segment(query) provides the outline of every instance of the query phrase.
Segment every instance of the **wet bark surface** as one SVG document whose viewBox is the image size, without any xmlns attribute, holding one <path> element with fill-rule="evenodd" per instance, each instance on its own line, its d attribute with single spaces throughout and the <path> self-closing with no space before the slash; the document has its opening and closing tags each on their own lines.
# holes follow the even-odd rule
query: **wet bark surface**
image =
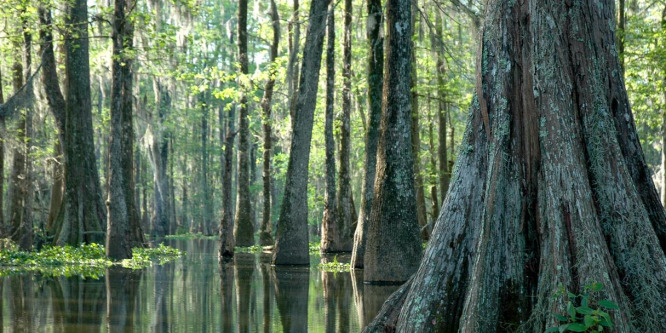
<svg viewBox="0 0 666 333">
<path fill-rule="evenodd" d="M 666 331 L 666 261 L 663 242 L 663 211 L 642 155 L 622 79 L 621 69 L 614 44 L 614 5 L 612 1 L 588 2 L 551 1 L 517 2 L 489 1 L 477 70 L 477 91 L 450 187 L 424 258 L 403 300 L 388 301 L 381 316 L 368 330 L 395 325 L 397 331 L 424 332 L 499 332 L 512 331 L 541 332 L 557 324 L 553 313 L 565 314 L 565 299 L 554 295 L 562 288 L 577 294 L 594 281 L 606 286 L 598 297 L 616 302 L 620 309 L 611 312 L 615 332 Z"/>
</svg>

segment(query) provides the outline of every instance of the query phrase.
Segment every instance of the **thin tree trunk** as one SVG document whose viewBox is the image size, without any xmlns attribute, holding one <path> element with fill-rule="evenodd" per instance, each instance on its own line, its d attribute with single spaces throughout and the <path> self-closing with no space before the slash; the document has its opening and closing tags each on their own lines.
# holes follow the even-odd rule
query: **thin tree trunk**
<svg viewBox="0 0 666 333">
<path fill-rule="evenodd" d="M 203 229 L 202 231 L 204 235 L 209 236 L 214 235 L 215 233 L 212 221 L 212 208 L 211 191 L 209 183 L 210 181 L 208 169 L 209 169 L 208 134 L 209 130 L 208 121 L 208 115 L 209 111 L 206 98 L 205 97 L 205 93 L 202 92 L 199 99 L 201 104 L 201 166 L 201 189 L 203 193 L 203 218 L 202 225 Z"/>
<path fill-rule="evenodd" d="M 342 242 L 341 235 L 341 229 L 336 189 L 336 181 L 335 174 L 336 170 L 335 159 L 335 145 L 333 131 L 335 88 L 335 16 L 334 11 L 335 7 L 332 3 L 328 9 L 327 24 L 326 75 L 326 98 L 325 121 L 325 165 L 326 169 L 325 178 L 326 185 L 324 199 L 324 207 L 321 231 L 321 243 L 320 248 L 321 252 L 338 252 Z"/>
<path fill-rule="evenodd" d="M 442 18 L 443 12 L 436 14 L 436 29 L 437 33 L 433 36 L 433 48 L 436 52 L 438 99 L 438 110 L 437 115 L 439 144 L 438 149 L 439 171 L 439 181 L 440 197 L 444 200 L 449 186 L 450 178 L 450 172 L 448 168 L 447 145 L 447 139 L 446 135 L 448 110 L 446 99 L 446 92 L 444 78 L 445 71 L 444 56 L 445 51 L 442 39 Z"/>
<path fill-rule="evenodd" d="M 425 227 L 427 222 L 426 215 L 425 192 L 423 182 L 423 176 L 421 170 L 421 160 L 420 156 L 421 144 L 420 134 L 419 115 L 420 111 L 419 106 L 418 94 L 415 88 L 418 83 L 418 77 L 416 55 L 414 44 L 415 43 L 412 39 L 411 68 L 411 81 L 412 87 L 410 88 L 411 94 L 411 152 L 413 156 L 413 175 L 415 184 L 415 188 L 417 215 L 417 219 L 421 232 L 421 237 L 424 241 L 429 239 L 429 231 Z M 417 13 L 416 4 L 413 4 L 411 22 L 412 26 L 415 26 Z"/>
<path fill-rule="evenodd" d="M 275 0 L 270 0 L 271 12 L 271 18 L 273 25 L 273 38 L 270 51 L 269 66 L 271 66 L 269 72 L 269 78 L 266 84 L 263 97 L 261 101 L 261 105 L 263 112 L 263 138 L 264 142 L 263 149 L 263 170 L 262 174 L 263 186 L 263 209 L 262 220 L 260 230 L 260 244 L 265 246 L 274 244 L 271 227 L 271 167 L 272 145 L 272 114 L 271 116 L 273 90 L 275 83 L 275 76 L 276 70 L 274 62 L 278 54 L 278 50 L 280 34 L 279 16 Z"/>
<path fill-rule="evenodd" d="M 151 139 L 149 143 L 149 157 L 153 171 L 153 181 L 154 185 L 153 200 L 153 215 L 151 221 L 151 235 L 155 237 L 164 237 L 168 231 L 168 225 L 169 219 L 167 215 L 170 211 L 169 206 L 169 191 L 166 166 L 168 158 L 168 136 L 165 130 L 160 130 L 166 119 L 168 111 L 171 105 L 171 98 L 166 86 L 165 88 L 156 78 L 153 81 L 153 87 L 158 116 L 159 126 L 149 124 L 148 130 L 150 131 Z"/>
<path fill-rule="evenodd" d="M 239 122 L 238 171 L 237 205 L 235 214 L 234 235 L 237 246 L 250 246 L 254 245 L 254 225 L 252 219 L 252 207 L 250 197 L 250 161 L 249 157 L 250 149 L 249 118 L 248 100 L 246 95 L 243 91 L 240 103 Z M 241 75 L 248 75 L 247 27 L 247 0 L 239 0 L 238 15 L 238 53 Z"/>
<path fill-rule="evenodd" d="M 304 50 L 302 69 L 293 123 L 293 132 L 286 178 L 285 190 L 280 214 L 277 225 L 276 244 L 273 255 L 272 262 L 277 265 L 309 265 L 307 221 L 307 186 L 309 157 L 314 114 L 325 29 L 325 19 L 329 0 L 312 0 L 309 18 L 310 17 Z"/>
<path fill-rule="evenodd" d="M 219 261 L 227 261 L 233 258 L 234 254 L 234 249 L 235 243 L 233 230 L 234 226 L 232 211 L 232 196 L 231 198 L 232 188 L 233 146 L 236 133 L 234 130 L 235 106 L 231 106 L 228 118 L 224 150 L 224 163 L 222 179 L 222 216 L 220 224 L 220 238 Z"/>
<path fill-rule="evenodd" d="M 337 203 L 340 240 L 337 251 L 351 252 L 353 248 L 353 234 L 352 225 L 357 221 L 354 221 L 355 211 L 353 211 L 352 198 L 350 161 L 351 147 L 351 64 L 352 51 L 351 47 L 352 11 L 352 0 L 344 0 L 345 5 L 343 15 L 344 32 L 343 33 L 343 67 L 342 112 L 339 123 L 340 145 L 340 166 L 338 178 L 338 190 Z"/>
<path fill-rule="evenodd" d="M 367 79 L 368 83 L 368 108 L 369 116 L 365 144 L 366 149 L 361 198 L 361 206 L 355 234 L 351 260 L 352 268 L 363 268 L 368 224 L 371 211 L 376 170 L 377 154 L 377 148 L 379 137 L 379 129 L 381 114 L 384 57 L 383 27 L 381 0 L 368 0 L 367 5 L 368 16 L 367 21 L 367 34 L 369 46 Z"/>
<path fill-rule="evenodd" d="M 299 0 L 293 0 L 293 15 L 290 21 L 289 28 L 290 35 L 289 44 L 289 61 L 287 67 L 286 79 L 288 88 L 289 108 L 289 112 L 292 122 L 292 127 L 294 125 L 299 76 L 298 57 L 300 50 L 300 17 Z"/>
<path fill-rule="evenodd" d="M 11 236 L 21 249 L 27 251 L 32 249 L 33 227 L 32 214 L 32 202 L 33 198 L 31 169 L 32 165 L 29 153 L 32 139 L 32 107 L 28 107 L 23 110 L 18 123 L 18 144 L 13 153 L 14 157 L 13 162 L 10 187 L 10 216 Z M 14 68 L 14 89 L 16 93 L 23 87 L 23 81 L 27 82 L 31 73 L 31 58 L 32 36 L 27 27 L 27 21 L 22 21 L 24 42 L 23 57 L 24 67 L 17 58 Z M 25 9 L 21 9 L 21 13 L 25 15 Z"/>
<path fill-rule="evenodd" d="M 412 116 L 410 92 L 412 68 L 412 44 L 411 3 L 406 0 L 388 0 L 387 5 L 387 37 L 385 71 L 383 85 L 382 114 L 380 129 L 380 137 L 377 156 L 377 171 L 372 211 L 369 221 L 366 249 L 364 260 L 364 281 L 396 283 L 404 282 L 417 270 L 422 251 L 417 214 L 411 134 Z"/>
</svg>

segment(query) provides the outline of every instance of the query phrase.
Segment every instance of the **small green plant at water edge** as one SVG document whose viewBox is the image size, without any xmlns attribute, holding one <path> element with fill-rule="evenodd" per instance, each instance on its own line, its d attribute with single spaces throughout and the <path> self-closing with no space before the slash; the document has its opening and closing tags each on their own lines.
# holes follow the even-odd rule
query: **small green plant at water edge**
<svg viewBox="0 0 666 333">
<path fill-rule="evenodd" d="M 596 303 L 593 297 L 595 293 L 603 290 L 603 284 L 595 282 L 584 287 L 584 293 L 577 295 L 567 291 L 563 287 L 554 297 L 564 296 L 568 297 L 566 308 L 566 315 L 558 314 L 553 314 L 560 323 L 558 327 L 552 327 L 546 330 L 545 333 L 556 332 L 583 332 L 596 333 L 603 332 L 605 328 L 612 328 L 613 324 L 609 313 L 605 311 L 619 309 L 616 304 L 608 300 L 601 300 Z"/>
<path fill-rule="evenodd" d="M 321 270 L 327 272 L 348 272 L 352 269 L 349 263 L 341 263 L 337 261 L 337 255 L 335 255 L 333 260 L 332 262 L 320 263 L 317 267 Z"/>
<path fill-rule="evenodd" d="M 244 247 L 235 247 L 234 250 L 235 252 L 242 253 L 262 253 L 263 249 L 264 248 L 260 245 L 252 245 L 254 246 Z"/>
</svg>

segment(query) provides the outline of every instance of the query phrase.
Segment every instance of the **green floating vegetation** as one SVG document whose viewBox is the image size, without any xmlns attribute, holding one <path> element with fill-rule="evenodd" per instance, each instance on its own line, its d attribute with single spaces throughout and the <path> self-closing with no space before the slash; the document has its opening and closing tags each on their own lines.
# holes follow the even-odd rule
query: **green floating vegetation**
<svg viewBox="0 0 666 333">
<path fill-rule="evenodd" d="M 209 239 L 214 240 L 219 238 L 219 236 L 218 235 L 206 236 L 201 233 L 182 233 L 184 234 L 167 235 L 166 234 L 165 239 L 185 240 L 198 239 Z"/>
<path fill-rule="evenodd" d="M 235 247 L 234 250 L 235 252 L 242 253 L 255 253 L 253 254 L 262 253 L 263 251 L 263 247 L 260 245 L 252 245 L 254 246 L 246 247 Z"/>
<path fill-rule="evenodd" d="M 133 248 L 133 258 L 115 262 L 106 257 L 104 246 L 99 244 L 83 244 L 78 247 L 66 246 L 45 246 L 42 250 L 30 252 L 20 251 L 14 244 L 3 242 L 4 247 L 0 252 L 0 277 L 28 272 L 37 272 L 46 276 L 80 276 L 84 278 L 98 278 L 104 275 L 106 269 L 115 265 L 133 269 L 140 269 L 152 266 L 153 263 L 163 264 L 182 256 L 182 251 L 160 244 L 157 248 Z"/>
<path fill-rule="evenodd" d="M 328 272 L 335 272 L 333 273 L 342 272 L 349 272 L 351 271 L 351 267 L 349 263 L 344 263 L 338 262 L 337 258 L 337 254 L 331 262 L 329 262 L 321 263 L 317 265 L 317 268 L 323 271 Z"/>
</svg>

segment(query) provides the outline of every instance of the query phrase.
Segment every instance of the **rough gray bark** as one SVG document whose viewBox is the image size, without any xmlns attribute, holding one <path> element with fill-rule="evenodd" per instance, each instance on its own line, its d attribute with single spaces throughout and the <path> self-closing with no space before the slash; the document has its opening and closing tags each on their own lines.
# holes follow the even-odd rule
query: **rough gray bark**
<svg viewBox="0 0 666 333">
<path fill-rule="evenodd" d="M 325 19 L 329 0 L 313 0 L 311 4 L 309 24 L 305 43 L 301 75 L 293 123 L 293 132 L 283 200 L 277 226 L 276 242 L 272 262 L 277 265 L 309 265 L 307 222 L 307 187 L 309 158 L 314 112 L 315 107 L 325 28 Z"/>
<path fill-rule="evenodd" d="M 132 247 L 136 245 L 141 246 L 143 241 L 139 218 L 134 197 L 134 181 L 133 164 L 134 152 L 133 148 L 132 103 L 132 59 L 128 52 L 132 49 L 133 27 L 128 15 L 132 7 L 130 2 L 126 0 L 115 0 L 114 7 L 112 42 L 113 43 L 111 105 L 110 111 L 111 119 L 111 127 L 109 145 L 109 158 L 110 162 L 109 177 L 109 190 L 107 202 L 108 214 L 106 242 L 106 256 L 118 260 L 130 258 L 132 254 Z"/>
<path fill-rule="evenodd" d="M 422 252 L 419 231 L 414 183 L 414 163 L 411 142 L 411 100 L 410 96 L 411 76 L 412 29 L 411 18 L 411 2 L 406 0 L 388 0 L 387 5 L 387 35 L 385 70 L 383 85 L 382 114 L 377 159 L 377 171 L 371 216 L 369 220 L 364 266 L 364 281 L 397 283 L 406 281 L 416 271 Z"/>
<path fill-rule="evenodd" d="M 274 63 L 277 56 L 280 36 L 280 29 L 279 16 L 275 0 L 270 0 L 271 12 L 271 18 L 273 25 L 273 38 L 270 51 L 269 60 L 269 75 L 261 102 L 261 106 L 263 111 L 263 170 L 262 174 L 263 188 L 263 209 L 262 220 L 260 230 L 260 244 L 264 246 L 273 245 L 274 241 L 271 228 L 271 167 L 272 145 L 272 114 L 271 116 L 273 89 L 274 91 L 276 69 Z"/>
<path fill-rule="evenodd" d="M 582 293 L 585 285 L 595 281 L 606 286 L 598 298 L 612 300 L 620 309 L 610 313 L 615 327 L 610 332 L 660 332 L 666 330 L 666 263 L 666 220 L 641 150 L 628 101 L 614 44 L 614 2 L 609 0 L 596 3 L 540 0 L 528 3 L 493 1 L 488 3 L 477 69 L 477 91 L 451 185 L 421 265 L 412 282 L 407 284 L 404 301 L 396 300 L 387 304 L 381 315 L 399 314 L 374 323 L 366 330 L 371 332 L 394 324 L 397 331 L 424 332 L 500 332 L 511 331 L 540 332 L 556 324 L 555 313 L 565 314 L 565 300 L 554 295 L 562 287 L 573 293 Z"/>
<path fill-rule="evenodd" d="M 368 18 L 366 23 L 369 48 L 367 81 L 368 79 L 368 110 L 369 116 L 365 141 L 366 148 L 360 211 L 354 236 L 354 242 L 350 264 L 355 268 L 363 268 L 368 221 L 371 212 L 377 157 L 377 148 L 379 137 L 379 129 L 381 114 L 381 106 L 383 79 L 384 41 L 382 31 L 383 22 L 381 0 L 368 0 L 367 5 Z"/>
<path fill-rule="evenodd" d="M 56 243 L 60 245 L 66 244 L 75 245 L 86 242 L 103 242 L 106 225 L 106 211 L 103 201 L 94 149 L 94 138 L 92 124 L 90 83 L 89 44 L 87 24 L 88 20 L 87 2 L 83 0 L 75 0 L 67 3 L 65 17 L 65 23 L 70 27 L 65 38 L 65 76 L 66 92 L 64 148 L 65 164 L 65 215 L 56 235 Z"/>
<path fill-rule="evenodd" d="M 328 13 L 327 20 L 326 79 L 326 97 L 325 120 L 325 184 L 324 207 L 321 231 L 321 243 L 320 248 L 321 252 L 337 252 L 341 244 L 341 226 L 338 207 L 335 171 L 336 173 L 335 145 L 333 132 L 335 88 L 335 18 L 334 12 L 335 6 L 330 4 Z"/>
<path fill-rule="evenodd" d="M 252 207 L 250 197 L 250 148 L 249 115 L 248 102 L 246 94 L 242 93 L 239 112 L 239 127 L 238 166 L 238 180 L 234 232 L 235 241 L 237 246 L 251 246 L 255 244 L 254 235 L 254 225 L 252 217 Z M 248 75 L 247 31 L 247 0 L 239 0 L 238 13 L 238 53 L 241 75 Z"/>
</svg>

